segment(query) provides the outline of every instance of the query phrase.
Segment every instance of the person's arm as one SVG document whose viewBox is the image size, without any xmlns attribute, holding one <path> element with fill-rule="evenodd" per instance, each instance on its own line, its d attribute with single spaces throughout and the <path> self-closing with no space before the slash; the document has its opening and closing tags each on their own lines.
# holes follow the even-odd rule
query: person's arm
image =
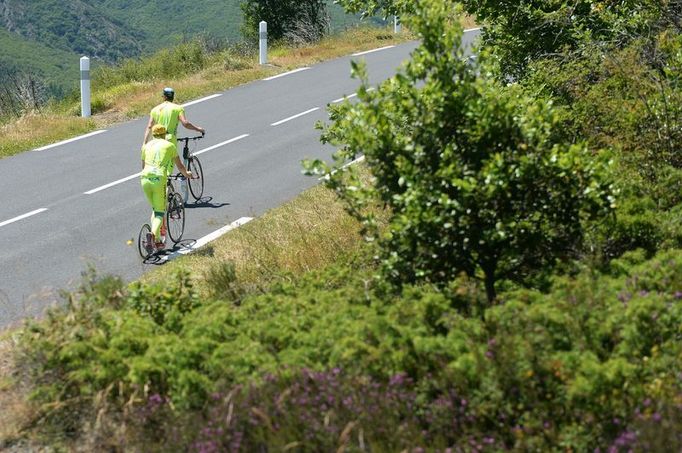
<svg viewBox="0 0 682 453">
<path fill-rule="evenodd" d="M 151 135 L 151 130 L 155 123 L 154 119 L 150 116 L 147 127 L 146 128 L 144 137 L 143 142 L 143 146 L 149 141 L 150 133 Z"/>
<path fill-rule="evenodd" d="M 179 156 L 176 155 L 174 158 L 174 162 L 177 167 L 179 170 L 186 178 L 191 179 L 192 177 L 192 173 L 186 169 L 186 168 L 181 160 Z"/>
<path fill-rule="evenodd" d="M 184 127 L 191 130 L 194 130 L 201 133 L 201 134 L 205 134 L 205 129 L 201 127 L 195 125 L 186 119 L 186 118 L 183 112 L 179 116 L 179 120 Z"/>
</svg>

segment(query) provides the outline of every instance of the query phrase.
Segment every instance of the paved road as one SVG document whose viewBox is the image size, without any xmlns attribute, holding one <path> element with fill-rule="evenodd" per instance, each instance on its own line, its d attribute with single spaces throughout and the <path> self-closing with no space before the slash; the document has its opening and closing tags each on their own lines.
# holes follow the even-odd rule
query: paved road
<svg viewBox="0 0 682 453">
<path fill-rule="evenodd" d="M 136 238 L 141 224 L 148 220 L 149 208 L 139 186 L 139 149 L 147 119 L 141 118 L 77 140 L 0 160 L 0 191 L 3 201 L 0 205 L 0 328 L 38 313 L 58 298 L 59 289 L 72 289 L 80 280 L 81 273 L 91 264 L 100 273 L 113 273 L 129 280 L 137 278 L 152 266 L 141 262 L 136 247 L 127 244 L 128 239 Z M 318 181 L 301 174 L 301 160 L 307 158 L 329 159 L 333 149 L 321 145 L 315 122 L 327 119 L 326 106 L 345 96 L 353 96 L 359 82 L 350 78 L 350 59 L 366 59 L 371 83 L 375 84 L 391 76 L 418 44 L 410 43 L 357 56 L 348 56 L 280 77 L 253 82 L 186 106 L 187 118 L 208 130 L 199 147 L 206 181 L 204 196 L 213 198 L 189 210 L 184 239 L 199 239 L 243 217 L 254 217 L 294 197 Z M 467 43 L 476 35 L 475 31 L 464 35 Z"/>
</svg>

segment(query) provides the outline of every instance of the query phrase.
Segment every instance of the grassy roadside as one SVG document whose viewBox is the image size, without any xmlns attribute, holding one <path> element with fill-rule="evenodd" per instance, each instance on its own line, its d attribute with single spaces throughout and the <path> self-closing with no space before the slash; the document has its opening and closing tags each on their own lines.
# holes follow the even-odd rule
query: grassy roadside
<svg viewBox="0 0 682 453">
<path fill-rule="evenodd" d="M 362 243 L 359 224 L 347 214 L 333 192 L 322 186 L 315 186 L 288 202 L 222 237 L 192 254 L 177 259 L 143 276 L 142 281 L 148 283 L 162 283 L 169 280 L 180 269 L 190 270 L 190 276 L 201 297 L 221 297 L 232 291 L 231 282 L 239 281 L 241 291 L 260 293 L 277 281 L 289 282 L 308 271 L 327 267 L 340 259 L 358 251 Z M 35 415 L 39 409 L 29 399 L 31 389 L 26 386 L 21 369 L 15 361 L 15 330 L 0 332 L 0 450 L 9 445 L 27 447 L 33 440 L 25 438 L 24 432 L 35 419 Z M 229 274 L 233 268 L 238 276 L 232 279 Z"/>
<path fill-rule="evenodd" d="M 29 114 L 17 120 L 0 126 L 0 158 L 16 154 L 144 115 L 158 102 L 158 94 L 163 86 L 172 85 L 179 94 L 178 102 L 184 102 L 250 82 L 271 75 L 343 56 L 356 51 L 368 50 L 377 47 L 404 42 L 414 38 L 408 31 L 396 36 L 388 29 L 359 27 L 331 36 L 313 45 L 295 48 L 286 46 L 272 48 L 269 55 L 270 65 L 265 67 L 258 65 L 256 56 L 246 53 L 242 54 L 226 51 L 202 56 L 203 67 L 199 71 L 179 77 L 153 77 L 154 71 L 147 80 L 127 81 L 103 88 L 97 86 L 97 77 L 93 81 L 92 105 L 94 114 L 89 120 L 78 117 L 80 107 L 77 98 L 49 105 L 42 112 Z M 163 52 L 144 60 L 124 62 L 120 67 L 111 69 L 110 72 L 141 71 L 153 64 L 163 64 L 162 58 L 169 56 Z"/>
</svg>

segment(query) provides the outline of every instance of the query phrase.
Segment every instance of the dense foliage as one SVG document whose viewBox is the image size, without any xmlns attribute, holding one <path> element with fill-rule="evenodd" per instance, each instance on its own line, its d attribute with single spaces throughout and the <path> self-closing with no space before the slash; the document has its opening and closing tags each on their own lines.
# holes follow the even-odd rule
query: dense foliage
<svg viewBox="0 0 682 453">
<path fill-rule="evenodd" d="M 581 246 L 583 220 L 606 215 L 615 202 L 614 193 L 606 176 L 606 167 L 580 143 L 562 143 L 558 133 L 561 118 L 549 99 L 530 96 L 517 86 L 504 86 L 479 73 L 481 68 L 465 59 L 460 40 L 462 30 L 449 21 L 448 10 L 455 6 L 448 2 L 424 2 L 410 23 L 423 42 L 403 71 L 370 93 L 365 76 L 359 104 L 348 103 L 332 111 L 333 124 L 326 130 L 322 140 L 343 147 L 335 155 L 336 164 L 333 169 L 319 161 L 309 164 L 317 173 L 331 173 L 328 183 L 350 206 L 350 210 L 371 228 L 373 217 L 364 213 L 363 207 L 377 199 L 391 210 L 391 221 L 381 239 L 386 276 L 399 282 L 427 281 L 445 285 L 461 272 L 484 280 L 490 301 L 495 297 L 495 281 L 505 278 L 522 281 L 536 270 L 550 268 L 556 258 L 564 258 Z M 374 179 L 363 182 L 345 163 L 363 153 Z"/>
<path fill-rule="evenodd" d="M 588 269 L 573 278 L 557 278 L 549 294 L 524 289 L 504 293 L 503 304 L 487 309 L 482 316 L 470 316 L 470 306 L 482 306 L 485 296 L 463 278 L 444 291 L 428 286 L 408 287 L 400 296 L 390 296 L 374 283 L 368 288 L 366 260 L 354 261 L 312 274 L 294 284 L 280 283 L 266 294 L 244 297 L 237 306 L 228 300 L 199 302 L 186 275 L 179 274 L 172 285 L 161 287 L 136 284 L 128 290 L 116 279 L 90 280 L 76 298 L 25 332 L 22 342 L 39 386 L 35 398 L 44 404 L 42 417 L 65 432 L 78 432 L 84 420 L 97 420 L 96 433 L 111 442 L 182 444 L 195 451 L 206 441 L 220 451 L 235 442 L 248 450 L 297 442 L 304 451 L 315 451 L 344 442 L 391 450 L 420 447 L 463 447 L 473 441 L 484 450 L 545 449 L 558 445 L 581 451 L 608 446 L 629 430 L 636 431 L 640 442 L 681 442 L 674 428 L 649 439 L 641 425 L 670 423 L 679 428 L 680 412 L 674 401 L 681 396 L 682 349 L 679 328 L 682 323 L 682 253 L 667 252 L 646 263 L 643 253 L 632 253 L 612 264 L 604 275 Z M 122 439 L 105 435 L 108 429 L 120 429 L 121 422 L 131 427 Z"/>
</svg>

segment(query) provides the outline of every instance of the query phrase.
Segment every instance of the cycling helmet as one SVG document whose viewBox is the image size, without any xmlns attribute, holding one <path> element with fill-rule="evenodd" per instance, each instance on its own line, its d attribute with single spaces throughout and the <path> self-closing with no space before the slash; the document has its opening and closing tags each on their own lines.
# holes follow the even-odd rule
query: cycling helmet
<svg viewBox="0 0 682 453">
<path fill-rule="evenodd" d="M 165 87 L 167 88 L 164 88 L 163 93 L 164 98 L 168 99 L 169 101 L 173 101 L 175 93 L 173 89 L 169 87 Z"/>
<path fill-rule="evenodd" d="M 160 124 L 155 124 L 152 128 L 152 135 L 155 137 L 163 137 L 165 136 L 167 131 L 166 127 Z"/>
</svg>

